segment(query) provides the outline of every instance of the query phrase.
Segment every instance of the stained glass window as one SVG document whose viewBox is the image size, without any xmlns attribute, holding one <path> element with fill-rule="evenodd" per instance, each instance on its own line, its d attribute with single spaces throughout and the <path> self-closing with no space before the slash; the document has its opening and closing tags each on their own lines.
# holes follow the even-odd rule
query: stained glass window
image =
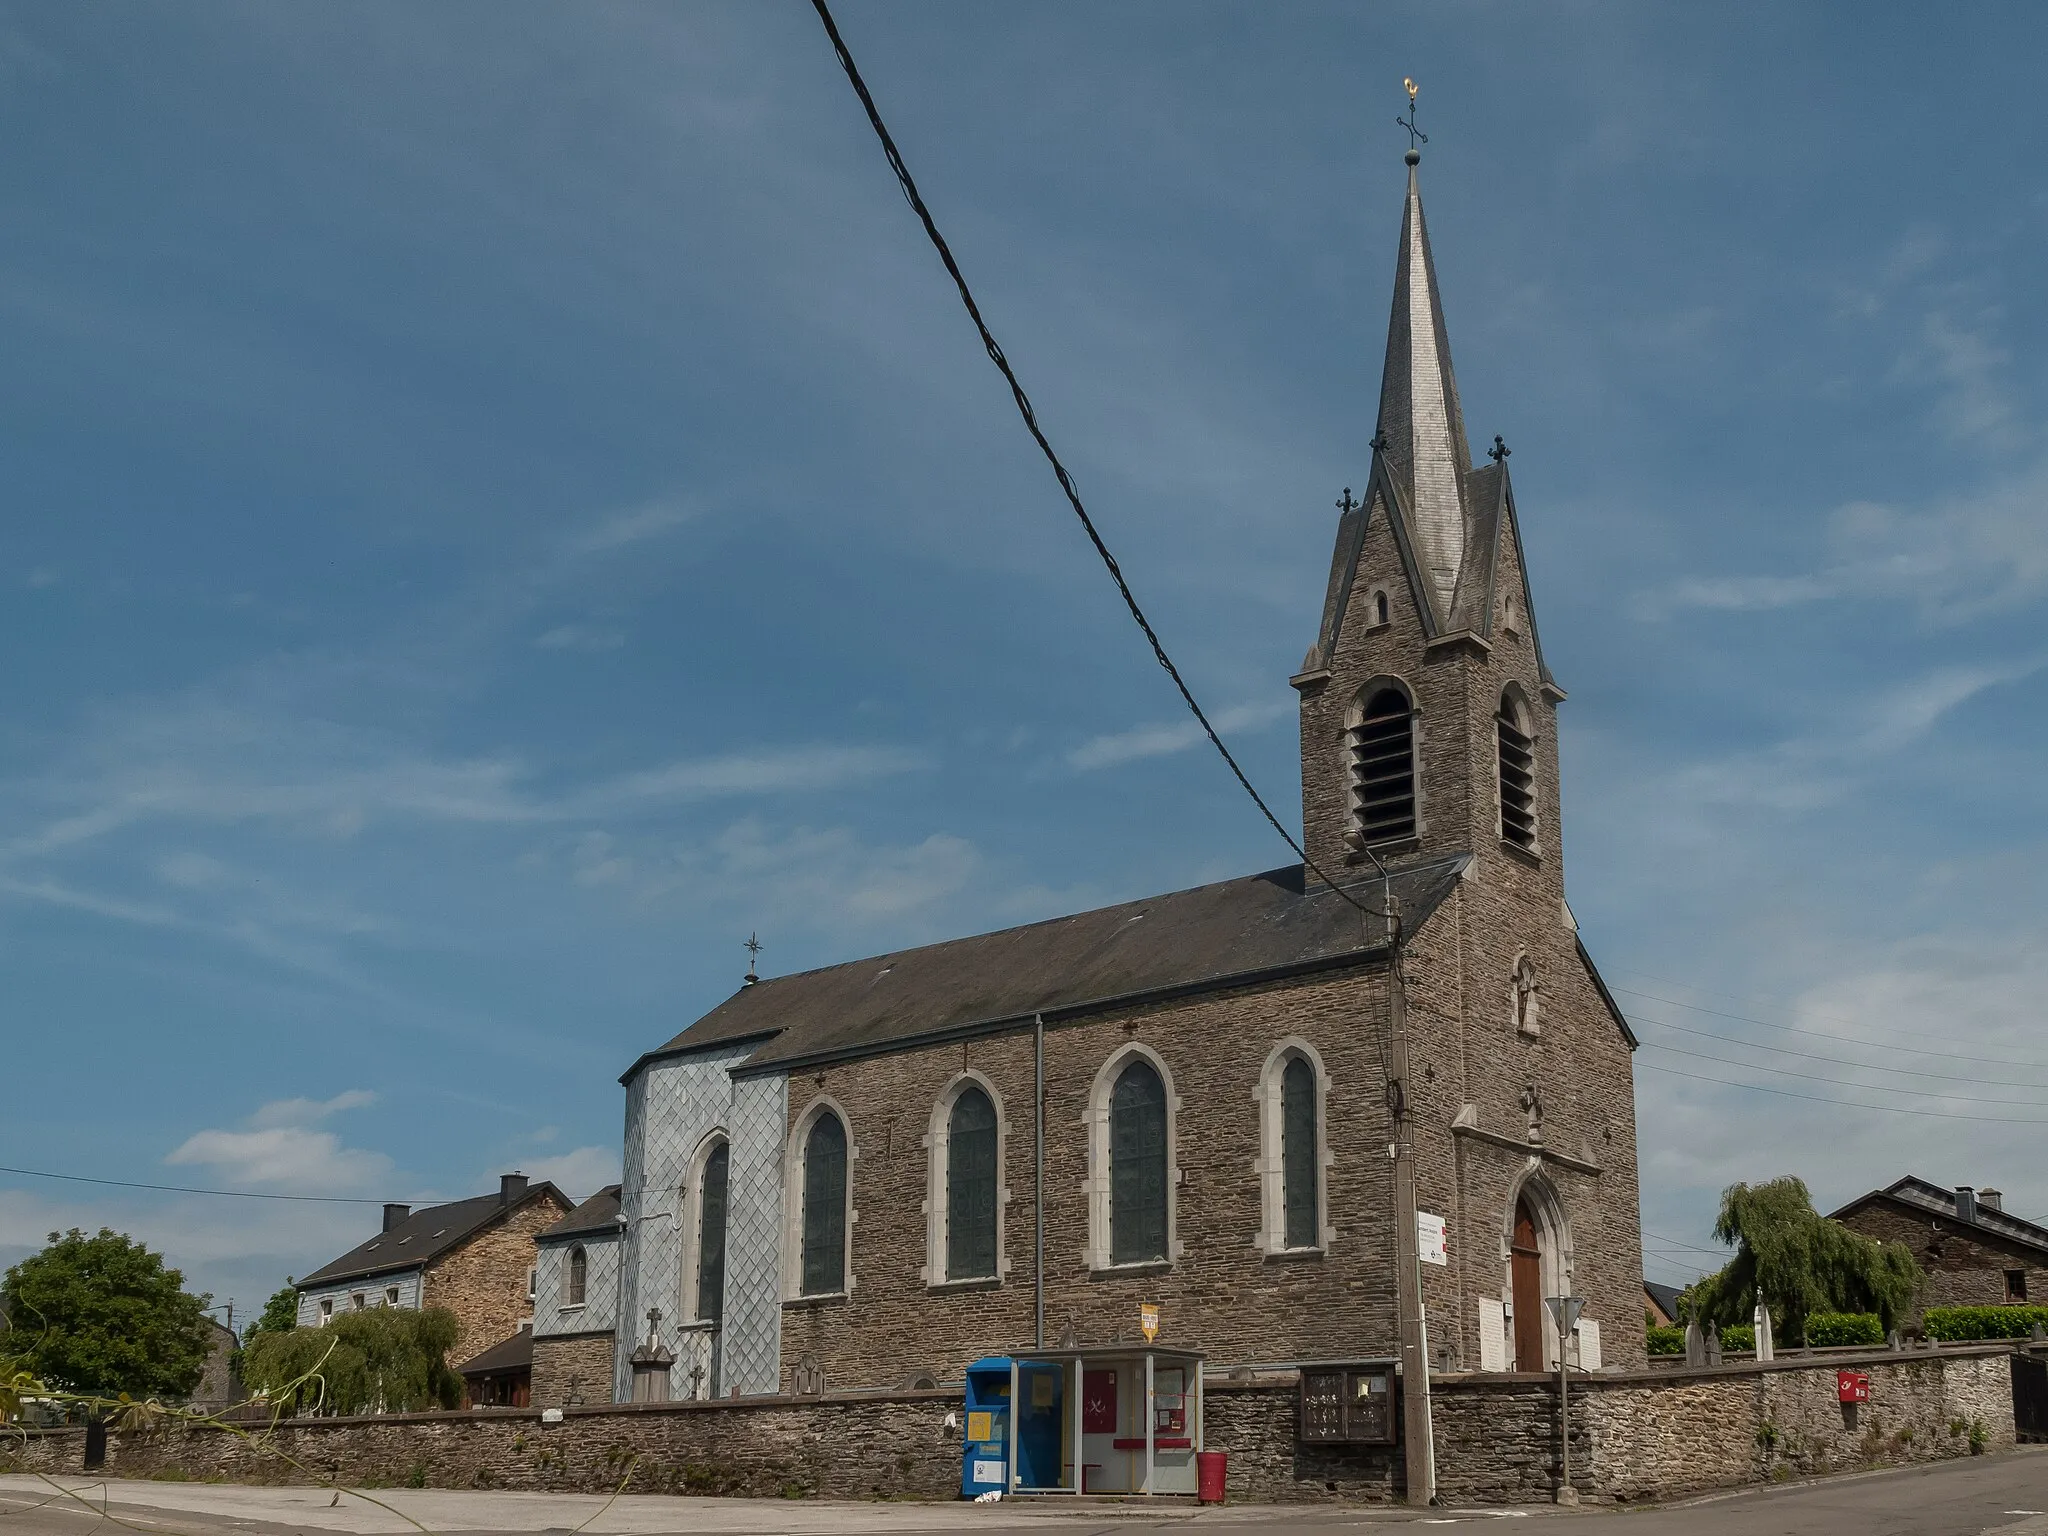
<svg viewBox="0 0 2048 1536">
<path fill-rule="evenodd" d="M 1320 1239 L 1316 1159 L 1318 1154 L 1316 1091 L 1314 1072 L 1308 1061 L 1297 1055 L 1288 1060 L 1281 1083 L 1282 1176 L 1286 1247 L 1303 1248 L 1318 1246 Z"/>
<path fill-rule="evenodd" d="M 991 1099 L 980 1087 L 967 1087 L 954 1102 L 949 1123 L 947 1161 L 947 1239 L 946 1272 L 949 1279 L 988 1277 L 997 1274 L 997 1223 L 998 1217 L 997 1116 Z"/>
<path fill-rule="evenodd" d="M 1116 1081 L 1111 1098 L 1109 1127 L 1111 1262 L 1117 1264 L 1145 1262 L 1167 1258 L 1167 1144 L 1165 1088 L 1159 1074 L 1149 1063 L 1138 1059 L 1126 1067 Z"/>
<path fill-rule="evenodd" d="M 847 1144 L 844 1126 L 836 1115 L 827 1111 L 816 1120 L 805 1142 L 801 1250 L 801 1293 L 805 1295 L 832 1294 L 845 1290 L 845 1237 Z"/>
<path fill-rule="evenodd" d="M 726 1242 L 729 1148 L 721 1141 L 707 1157 L 700 1177 L 695 1316 L 699 1321 L 718 1322 L 722 1317 Z"/>
</svg>

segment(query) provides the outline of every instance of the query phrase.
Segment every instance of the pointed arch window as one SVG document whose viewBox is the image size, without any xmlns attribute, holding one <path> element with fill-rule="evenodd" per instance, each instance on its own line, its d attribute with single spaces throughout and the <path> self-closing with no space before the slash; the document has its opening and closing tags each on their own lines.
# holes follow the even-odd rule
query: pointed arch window
<svg viewBox="0 0 2048 1536">
<path fill-rule="evenodd" d="M 1390 684 L 1372 690 L 1371 686 L 1348 733 L 1355 838 L 1364 846 L 1410 838 L 1416 833 L 1414 710 L 1406 693 Z"/>
<path fill-rule="evenodd" d="M 1167 1183 L 1168 1165 L 1166 1091 L 1159 1074 L 1147 1060 L 1136 1059 L 1123 1069 L 1112 1091 L 1109 1120 L 1111 1264 L 1143 1263 L 1168 1258 Z"/>
<path fill-rule="evenodd" d="M 571 1248 L 568 1258 L 566 1283 L 564 1289 L 564 1306 L 582 1306 L 586 1303 L 588 1262 L 586 1250 L 581 1244 Z"/>
<path fill-rule="evenodd" d="M 1504 842 L 1527 852 L 1536 852 L 1536 833 L 1533 740 L 1526 710 L 1513 689 L 1503 692 L 1496 719 L 1498 755 L 1500 834 Z"/>
<path fill-rule="evenodd" d="M 695 1263 L 694 1319 L 715 1324 L 722 1319 L 726 1249 L 729 1155 L 728 1143 L 720 1141 L 706 1157 L 700 1177 L 698 1196 L 698 1221 Z"/>
<path fill-rule="evenodd" d="M 845 1291 L 846 1264 L 847 1140 L 844 1124 L 836 1114 L 828 1110 L 818 1115 L 804 1142 L 801 1223 L 800 1294 L 807 1296 L 836 1294 Z"/>
<path fill-rule="evenodd" d="M 1317 1087 L 1314 1069 L 1303 1056 L 1290 1057 L 1281 1079 L 1282 1181 L 1285 1244 L 1292 1250 L 1321 1246 L 1321 1224 L 1318 1169 Z"/>
<path fill-rule="evenodd" d="M 998 1122 L 996 1109 L 987 1092 L 971 1084 L 956 1097 L 949 1117 L 946 1150 L 946 1200 L 947 1214 L 945 1272 L 948 1280 L 995 1277 L 998 1272 Z"/>
</svg>

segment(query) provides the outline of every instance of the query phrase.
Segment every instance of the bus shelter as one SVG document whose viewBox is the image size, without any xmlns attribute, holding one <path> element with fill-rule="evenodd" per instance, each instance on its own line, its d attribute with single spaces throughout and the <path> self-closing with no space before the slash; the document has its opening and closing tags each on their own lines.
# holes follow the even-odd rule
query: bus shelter
<svg viewBox="0 0 2048 1536">
<path fill-rule="evenodd" d="M 1086 1494 L 1194 1495 L 1198 1492 L 1196 1454 L 1203 1446 L 1202 1354 L 1193 1351 L 1146 1345 L 1115 1345 L 1021 1353 L 1010 1358 L 1011 1425 L 1008 1487 L 1015 1494 Z"/>
</svg>

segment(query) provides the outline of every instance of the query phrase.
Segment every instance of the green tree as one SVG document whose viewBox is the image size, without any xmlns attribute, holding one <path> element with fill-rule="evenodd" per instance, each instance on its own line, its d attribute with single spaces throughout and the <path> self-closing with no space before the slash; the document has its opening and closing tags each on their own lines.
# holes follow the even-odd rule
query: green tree
<svg viewBox="0 0 2048 1536">
<path fill-rule="evenodd" d="M 287 1283 L 270 1296 L 258 1318 L 244 1330 L 243 1342 L 246 1347 L 259 1332 L 278 1333 L 288 1332 L 297 1326 L 298 1290 L 289 1276 Z"/>
<path fill-rule="evenodd" d="M 114 1396 L 125 1392 L 135 1397 L 186 1397 L 200 1380 L 212 1337 L 205 1313 L 209 1297 L 186 1292 L 181 1274 L 139 1242 L 105 1228 L 90 1238 L 75 1228 L 64 1234 L 49 1233 L 49 1246 L 10 1268 L 0 1289 L 10 1323 L 7 1353 L 16 1363 L 50 1385 L 76 1392 Z"/>
<path fill-rule="evenodd" d="M 244 1377 L 254 1393 L 277 1394 L 314 1372 L 318 1376 L 291 1390 L 283 1405 L 288 1412 L 358 1413 L 368 1411 L 400 1412 L 455 1407 L 460 1402 L 462 1382 L 444 1358 L 461 1332 L 458 1320 L 448 1309 L 412 1310 L 386 1307 L 340 1314 L 325 1328 L 295 1328 L 285 1332 L 255 1331 L 244 1351 Z"/>
<path fill-rule="evenodd" d="M 1686 1291 L 1681 1302 L 1693 1319 L 1726 1327 L 1750 1322 L 1759 1297 L 1769 1307 L 1779 1339 L 1790 1346 L 1804 1342 L 1807 1317 L 1820 1313 L 1876 1313 L 1887 1331 L 1895 1326 L 1920 1286 L 1922 1273 L 1907 1245 L 1870 1239 L 1816 1213 L 1804 1182 L 1790 1175 L 1757 1185 L 1735 1184 L 1725 1190 L 1714 1234 L 1719 1241 L 1737 1246 L 1734 1258 L 1718 1272 L 1702 1278 Z"/>
</svg>

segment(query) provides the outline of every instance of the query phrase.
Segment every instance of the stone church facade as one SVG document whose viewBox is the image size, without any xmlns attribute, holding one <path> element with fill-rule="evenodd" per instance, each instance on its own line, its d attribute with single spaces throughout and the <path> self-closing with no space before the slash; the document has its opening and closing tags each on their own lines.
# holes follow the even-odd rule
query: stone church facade
<svg viewBox="0 0 2048 1536">
<path fill-rule="evenodd" d="M 626 1143 L 617 1232 L 616 1395 L 633 1396 L 632 1352 L 674 1354 L 665 1388 L 675 1397 L 866 1387 L 959 1379 L 971 1359 L 1069 1335 L 1085 1346 L 1136 1337 L 1141 1303 L 1159 1306 L 1161 1342 L 1204 1351 L 1210 1369 L 1399 1356 L 1397 1144 L 1412 1161 L 1414 1206 L 1432 1232 L 1419 1267 L 1432 1371 L 1553 1369 L 1561 1346 L 1588 1369 L 1644 1364 L 1632 1037 L 1579 939 L 1564 893 L 1557 757 L 1559 686 L 1542 658 L 1505 449 L 1472 467 L 1412 158 L 1373 457 L 1363 499 L 1346 494 L 1321 621 L 1299 674 L 1304 844 L 1311 862 L 1069 917 L 750 984 L 628 1071 Z M 1565 1294 L 1585 1298 L 1585 1324 L 1562 1346 L 1541 1302 Z"/>
</svg>

